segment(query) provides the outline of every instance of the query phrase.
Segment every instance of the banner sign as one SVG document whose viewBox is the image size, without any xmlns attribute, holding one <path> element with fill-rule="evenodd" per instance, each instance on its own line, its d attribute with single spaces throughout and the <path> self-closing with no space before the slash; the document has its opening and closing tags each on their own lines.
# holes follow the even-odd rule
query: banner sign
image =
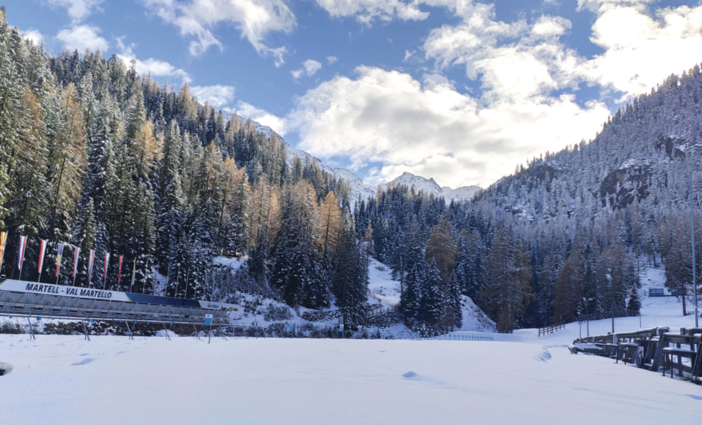
<svg viewBox="0 0 702 425">
<path fill-rule="evenodd" d="M 122 292 L 111 291 L 51 284 L 38 283 L 15 280 L 5 280 L 0 282 L 0 291 L 8 291 L 51 295 L 76 297 L 109 301 L 118 301 L 129 302 L 131 301 L 127 294 Z"/>
<path fill-rule="evenodd" d="M 73 297 L 106 301 L 128 302 L 157 305 L 165 305 L 181 307 L 200 308 L 210 310 L 225 310 L 234 311 L 238 306 L 231 304 L 210 302 L 179 298 L 165 297 L 161 296 L 104 290 L 99 290 L 90 288 L 40 283 L 8 279 L 6 280 L 0 280 L 0 292 L 7 291 L 26 293 Z"/>
<path fill-rule="evenodd" d="M 200 308 L 214 310 L 221 310 L 236 311 L 239 306 L 232 304 L 215 302 L 207 301 L 199 301 Z"/>
</svg>

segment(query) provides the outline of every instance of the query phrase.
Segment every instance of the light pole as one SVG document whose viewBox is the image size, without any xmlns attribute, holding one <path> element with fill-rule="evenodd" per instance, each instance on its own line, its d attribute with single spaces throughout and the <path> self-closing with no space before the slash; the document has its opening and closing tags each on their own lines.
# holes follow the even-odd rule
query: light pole
<svg viewBox="0 0 702 425">
<path fill-rule="evenodd" d="M 589 306 L 590 302 L 594 300 L 594 298 L 585 298 L 586 304 L 587 314 L 586 318 L 587 328 L 587 337 L 589 337 Z"/>
<path fill-rule="evenodd" d="M 611 309 L 612 329 L 612 334 L 613 336 L 615 331 L 614 316 L 614 291 L 611 273 L 611 267 L 606 270 L 608 271 L 605 276 L 606 276 L 610 288 L 611 304 Z"/>
</svg>

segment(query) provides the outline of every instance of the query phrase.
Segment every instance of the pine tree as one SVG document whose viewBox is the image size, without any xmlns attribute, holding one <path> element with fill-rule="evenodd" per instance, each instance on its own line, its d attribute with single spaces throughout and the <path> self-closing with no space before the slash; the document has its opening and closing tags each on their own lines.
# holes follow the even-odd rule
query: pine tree
<svg viewBox="0 0 702 425">
<path fill-rule="evenodd" d="M 420 310 L 419 317 L 425 323 L 430 326 L 434 326 L 441 325 L 444 301 L 444 294 L 441 287 L 442 287 L 441 273 L 434 260 L 430 260 L 425 271 L 421 285 L 422 289 L 422 296 L 420 304 Z"/>
<path fill-rule="evenodd" d="M 517 326 L 517 319 L 525 310 L 528 304 L 533 298 L 529 284 L 531 273 L 526 253 L 520 243 L 515 244 L 508 230 L 501 227 L 496 233 L 488 258 L 487 267 L 487 279 L 490 286 L 480 295 L 489 315 L 495 318 L 500 329 L 511 330 Z"/>
</svg>

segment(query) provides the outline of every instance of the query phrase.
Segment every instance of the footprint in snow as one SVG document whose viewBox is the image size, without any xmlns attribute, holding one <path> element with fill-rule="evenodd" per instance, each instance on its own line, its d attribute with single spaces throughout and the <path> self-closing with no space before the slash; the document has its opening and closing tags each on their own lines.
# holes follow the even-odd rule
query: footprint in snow
<svg viewBox="0 0 702 425">
<path fill-rule="evenodd" d="M 404 377 L 410 379 L 417 378 L 418 376 L 418 374 L 412 371 L 410 371 L 402 375 Z"/>
<path fill-rule="evenodd" d="M 90 363 L 94 361 L 94 359 L 90 358 L 86 358 L 79 362 L 73 363 L 72 366 L 76 366 L 85 365 Z"/>
<path fill-rule="evenodd" d="M 550 352 L 548 349 L 544 347 L 542 353 L 536 356 L 535 355 L 535 359 L 540 361 L 542 362 L 546 362 L 550 360 L 551 360 L 552 357 Z"/>
</svg>

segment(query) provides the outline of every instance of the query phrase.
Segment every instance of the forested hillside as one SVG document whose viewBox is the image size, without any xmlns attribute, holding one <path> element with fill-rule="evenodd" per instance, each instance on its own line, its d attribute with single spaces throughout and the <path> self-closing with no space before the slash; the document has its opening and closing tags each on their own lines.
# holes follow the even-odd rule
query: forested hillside
<svg viewBox="0 0 702 425">
<path fill-rule="evenodd" d="M 452 204 L 445 209 L 440 201 L 427 210 L 418 209 L 414 196 L 404 188 L 390 190 L 377 199 L 360 205 L 358 222 L 370 218 L 373 223 L 376 253 L 382 261 L 390 262 L 399 276 L 404 276 L 406 287 L 404 311 L 409 320 L 416 318 L 416 293 L 431 294 L 433 277 L 419 277 L 416 269 L 426 269 L 424 262 L 432 260 L 432 236 L 425 226 L 438 224 L 451 236 L 438 246 L 450 261 L 444 263 L 444 283 L 456 281 L 461 291 L 472 298 L 504 329 L 571 321 L 589 314 L 619 315 L 637 314 L 640 306 L 636 290 L 640 287 L 638 272 L 643 265 L 666 267 L 667 286 L 692 291 L 691 201 L 695 211 L 697 270 L 701 267 L 702 235 L 699 231 L 701 191 L 702 76 L 697 66 L 679 76 L 672 75 L 650 94 L 635 99 L 617 112 L 593 141 L 577 144 L 557 153 L 548 153 L 532 160 L 513 175 L 502 179 L 481 193 L 470 203 Z"/>
<path fill-rule="evenodd" d="M 20 278 L 16 258 L 20 236 L 29 236 L 21 279 L 72 284 L 72 256 L 80 248 L 76 285 L 122 290 L 129 289 L 134 271 L 134 292 L 152 293 L 160 279 L 166 295 L 226 301 L 237 291 L 257 294 L 310 308 L 340 307 L 346 323 L 362 323 L 366 306 L 369 256 L 391 266 L 402 287 L 400 309 L 408 325 L 422 322 L 439 327 L 461 326 L 461 295 L 468 295 L 504 329 L 570 321 L 589 313 L 637 314 L 638 268 L 645 262 L 666 267 L 669 285 L 680 287 L 691 283 L 690 198 L 698 211 L 700 200 L 700 108 L 702 77 L 698 67 L 665 81 L 656 91 L 636 99 L 617 112 L 595 139 L 535 159 L 479 194 L 472 202 L 450 202 L 403 185 L 392 185 L 368 199 L 349 199 L 349 187 L 310 159 L 286 161 L 286 145 L 274 134 L 261 134 L 252 123 L 197 102 L 187 86 L 158 85 L 150 76 L 137 75 L 134 64 L 125 64 L 117 57 L 103 58 L 100 52 L 64 52 L 54 57 L 23 38 L 5 22 L 0 29 L 0 229 L 9 235 L 0 276 Z M 218 254 L 249 258 L 233 279 L 212 265 Z M 55 258 L 60 242 L 72 245 L 64 253 L 60 276 L 56 276 Z M 40 240 L 48 241 L 47 258 L 39 275 L 37 262 Z M 90 252 L 96 253 L 91 280 L 89 274 Z M 104 278 L 105 253 L 110 255 Z"/>
<path fill-rule="evenodd" d="M 251 267 L 236 289 L 253 279 L 256 291 L 282 298 L 291 305 L 328 306 L 332 295 L 338 305 L 356 311 L 366 299 L 367 259 L 357 239 L 345 184 L 319 169 L 318 164 L 295 159 L 287 166 L 285 146 L 274 134 L 266 136 L 256 131 L 253 123 L 234 116 L 225 122 L 223 113 L 192 98 L 187 84 L 177 89 L 137 74 L 133 64 L 125 64 L 116 56 L 104 59 L 99 52 L 66 52 L 54 58 L 22 37 L 5 22 L 0 28 L 0 228 L 9 234 L 1 275 L 20 278 L 17 263 L 19 236 L 29 236 L 21 279 L 73 284 L 71 256 L 80 248 L 76 285 L 120 290 L 129 289 L 133 269 L 135 273 L 134 292 L 152 293 L 157 274 L 167 276 L 166 295 L 207 299 L 224 299 L 229 294 L 217 292 L 213 256 L 251 254 Z M 56 277 L 55 260 L 59 242 L 75 246 L 64 251 L 64 266 Z M 41 239 L 49 241 L 41 277 L 37 271 L 39 243 Z M 89 283 L 90 251 L 95 252 L 92 278 Z M 102 272 L 108 253 L 106 280 Z"/>
</svg>

